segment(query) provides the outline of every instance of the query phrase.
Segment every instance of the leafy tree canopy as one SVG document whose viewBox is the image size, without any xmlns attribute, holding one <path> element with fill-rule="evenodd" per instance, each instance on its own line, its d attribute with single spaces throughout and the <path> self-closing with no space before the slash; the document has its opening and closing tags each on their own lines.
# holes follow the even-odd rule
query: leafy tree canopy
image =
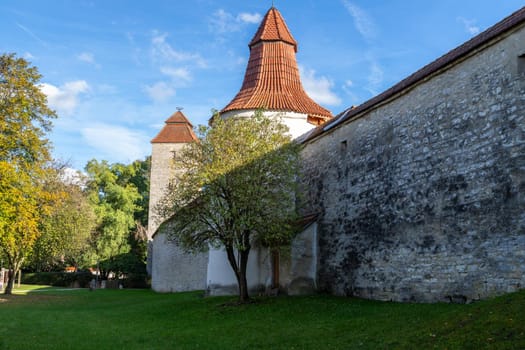
<svg viewBox="0 0 525 350">
<path fill-rule="evenodd" d="M 36 67 L 32 67 L 27 61 L 12 54 L 2 54 L 0 58 L 0 131 L 0 194 L 0 248 L 8 263 L 10 271 L 8 284 L 5 293 L 11 294 L 14 276 L 20 269 L 23 262 L 30 252 L 40 233 L 39 224 L 41 218 L 59 197 L 44 187 L 45 181 L 48 175 L 50 155 L 49 143 L 45 136 L 51 127 L 51 119 L 56 117 L 55 112 L 48 108 L 46 97 L 38 86 L 41 77 Z"/>
<path fill-rule="evenodd" d="M 48 214 L 43 217 L 40 225 L 41 233 L 35 244 L 30 261 L 30 266 L 37 271 L 57 269 L 62 269 L 67 265 L 84 268 L 87 263 L 84 258 L 89 249 L 89 240 L 96 221 L 94 212 L 88 201 L 85 193 L 78 184 L 65 182 L 62 175 L 62 169 L 56 169 L 54 176 L 46 184 L 46 188 L 51 189 L 55 192 L 64 193 L 61 201 L 51 208 Z"/>
<path fill-rule="evenodd" d="M 121 265 L 116 263 L 116 258 L 131 252 L 136 256 L 138 261 L 142 261 L 145 257 L 145 244 L 142 244 L 142 236 L 138 233 L 142 233 L 141 214 L 146 209 L 141 206 L 147 204 L 138 189 L 144 192 L 149 190 L 148 183 L 144 177 L 149 176 L 145 169 L 149 169 L 147 164 L 143 165 L 141 161 L 136 161 L 129 165 L 125 165 L 120 163 L 110 164 L 106 161 L 90 160 L 86 166 L 86 170 L 89 180 L 87 185 L 88 199 L 95 213 L 97 223 L 91 238 L 91 245 L 93 249 L 92 262 L 106 262 L 100 266 L 104 269 L 103 273 L 107 275 L 112 266 L 118 266 L 119 271 L 123 273 Z"/>
<path fill-rule="evenodd" d="M 49 157 L 49 142 L 44 136 L 51 128 L 51 120 L 57 116 L 47 105 L 47 98 L 39 88 L 40 75 L 36 67 L 30 66 L 29 62 L 12 54 L 2 54 L 0 58 L 0 130 L 0 160 L 22 164 L 32 164 L 36 162 L 47 161 Z"/>
<path fill-rule="evenodd" d="M 174 214 L 174 228 L 171 233 L 183 247 L 190 251 L 206 249 L 210 245 L 216 247 L 224 247 L 230 264 L 237 278 L 240 301 L 245 302 L 249 299 L 246 278 L 246 268 L 250 250 L 255 241 L 272 247 L 288 243 L 294 231 L 292 223 L 296 220 L 295 199 L 296 177 L 298 173 L 298 156 L 299 146 L 291 140 L 287 133 L 287 127 L 275 120 L 265 117 L 260 110 L 252 118 L 224 119 L 217 116 L 213 119 L 212 128 L 201 127 L 199 131 L 199 141 L 188 145 L 182 152 L 175 157 L 175 164 L 185 171 L 178 172 L 170 188 L 169 193 L 161 204 L 164 216 Z"/>
</svg>

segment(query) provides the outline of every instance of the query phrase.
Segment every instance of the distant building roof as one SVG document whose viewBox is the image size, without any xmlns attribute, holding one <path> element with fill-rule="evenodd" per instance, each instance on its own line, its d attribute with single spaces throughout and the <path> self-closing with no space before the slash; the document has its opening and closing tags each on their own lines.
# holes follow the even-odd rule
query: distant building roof
<svg viewBox="0 0 525 350">
<path fill-rule="evenodd" d="M 306 142 L 317 137 L 349 120 L 357 119 L 367 111 L 381 104 L 405 90 L 409 89 L 427 78 L 466 56 L 475 50 L 489 43 L 504 33 L 525 22 L 525 7 L 523 7 L 501 21 L 459 46 L 422 68 L 390 88 L 389 89 L 356 107 L 352 106 L 339 114 L 334 118 L 323 125 L 314 129 L 302 138 L 302 142 Z"/>
<path fill-rule="evenodd" d="M 193 131 L 193 126 L 186 117 L 181 111 L 177 111 L 165 121 L 165 125 L 166 124 L 156 137 L 151 140 L 151 143 L 185 143 L 197 141 L 197 138 Z"/>
<path fill-rule="evenodd" d="M 268 110 L 289 111 L 307 114 L 309 118 L 308 121 L 313 124 L 318 124 L 333 117 L 330 111 L 320 106 L 307 95 L 302 86 L 295 54 L 297 50 L 297 43 L 292 36 L 281 15 L 276 8 L 272 7 L 267 13 L 250 44 L 250 55 L 242 86 L 239 92 L 227 106 L 222 109 L 221 113 L 237 110 L 246 110 L 263 108 Z"/>
</svg>

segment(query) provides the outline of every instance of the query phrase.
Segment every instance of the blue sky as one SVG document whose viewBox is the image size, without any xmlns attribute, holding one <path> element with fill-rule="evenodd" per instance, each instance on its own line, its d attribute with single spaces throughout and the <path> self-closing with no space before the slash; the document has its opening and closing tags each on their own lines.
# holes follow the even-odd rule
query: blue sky
<svg viewBox="0 0 525 350">
<path fill-rule="evenodd" d="M 212 108 L 221 109 L 234 97 L 241 85 L 249 53 L 248 44 L 272 1 L 187 0 L 183 1 L 153 0 L 146 1 L 102 0 L 1 0 L 0 5 L 0 53 L 13 52 L 33 63 L 43 76 L 43 91 L 48 95 L 49 105 L 57 111 L 59 116 L 49 137 L 53 141 L 55 157 L 80 170 L 91 158 L 126 163 L 143 158 L 151 152 L 150 140 L 157 134 L 166 119 L 180 106 L 194 124 L 205 124 Z M 485 1 L 481 0 L 399 1 L 342 0 L 274 0 L 275 5 L 280 11 L 299 46 L 297 58 L 304 87 L 313 99 L 336 114 L 348 107 L 364 102 L 523 6 L 523 0 Z"/>
</svg>

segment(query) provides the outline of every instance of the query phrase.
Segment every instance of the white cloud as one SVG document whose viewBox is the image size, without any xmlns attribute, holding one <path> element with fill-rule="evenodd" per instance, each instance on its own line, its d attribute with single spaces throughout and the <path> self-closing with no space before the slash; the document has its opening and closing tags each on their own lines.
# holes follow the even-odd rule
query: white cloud
<svg viewBox="0 0 525 350">
<path fill-rule="evenodd" d="M 240 57 L 239 55 L 235 61 L 237 65 L 245 65 L 247 60 L 246 59 L 245 57 Z"/>
<path fill-rule="evenodd" d="M 133 34 L 134 33 L 128 32 L 126 32 L 125 35 L 126 38 L 130 44 L 135 45 L 135 38 Z"/>
<path fill-rule="evenodd" d="M 237 19 L 243 22 L 253 24 L 257 24 L 261 22 L 262 18 L 261 14 L 257 13 L 252 14 L 248 13 L 240 13 L 237 17 Z"/>
<path fill-rule="evenodd" d="M 81 134 L 87 144 L 97 150 L 102 154 L 104 159 L 109 159 L 122 162 L 129 162 L 137 159 L 141 159 L 145 156 L 149 149 L 147 146 L 148 138 L 140 133 L 121 126 L 105 124 L 99 124 L 91 127 L 82 129 Z"/>
<path fill-rule="evenodd" d="M 97 92 L 105 95 L 112 94 L 116 94 L 118 91 L 117 87 L 113 85 L 107 84 L 98 84 L 96 88 Z"/>
<path fill-rule="evenodd" d="M 151 53 L 154 64 L 159 65 L 160 73 L 170 78 L 172 81 L 159 81 L 152 85 L 147 85 L 142 88 L 150 98 L 156 102 L 164 102 L 176 94 L 175 87 L 183 87 L 193 80 L 191 69 L 196 67 L 203 68 L 207 67 L 206 61 L 197 53 L 192 53 L 175 49 L 167 40 L 168 34 L 154 31 L 152 36 L 151 47 Z M 176 67 L 173 65 L 182 63 L 187 67 Z"/>
<path fill-rule="evenodd" d="M 76 169 L 68 167 L 66 167 L 60 170 L 60 177 L 62 181 L 63 181 L 67 184 L 77 185 L 78 186 L 85 187 L 87 184 L 87 177 L 81 172 Z"/>
<path fill-rule="evenodd" d="M 467 19 L 462 17 L 458 17 L 457 20 L 459 22 L 463 24 L 466 31 L 468 33 L 471 35 L 476 35 L 480 32 L 480 28 L 479 27 L 475 25 L 476 21 L 476 20 Z"/>
<path fill-rule="evenodd" d="M 351 88 L 352 88 L 354 84 L 353 83 L 351 80 L 348 80 L 343 84 L 342 89 L 345 93 L 347 95 L 347 99 L 345 99 L 346 102 L 344 103 L 349 102 L 353 104 L 353 105 L 358 103 L 359 100 L 357 95 L 353 92 Z"/>
<path fill-rule="evenodd" d="M 86 92 L 89 90 L 89 86 L 87 82 L 84 80 L 76 80 L 78 81 L 73 81 L 65 83 L 63 86 L 66 91 L 70 91 L 76 93 Z"/>
<path fill-rule="evenodd" d="M 343 0 L 343 4 L 354 20 L 354 24 L 357 30 L 365 39 L 369 40 L 374 38 L 377 34 L 377 30 L 376 26 L 374 22 L 366 12 L 356 5 L 349 1 Z"/>
<path fill-rule="evenodd" d="M 373 61 L 371 61 L 369 74 L 367 78 L 368 83 L 366 87 L 369 92 L 373 95 L 377 95 L 379 92 L 378 90 L 380 89 L 383 82 L 384 77 L 384 73 L 381 67 L 377 62 Z"/>
<path fill-rule="evenodd" d="M 151 44 L 152 42 L 151 52 L 153 59 L 157 61 L 164 62 L 195 62 L 199 67 L 204 68 L 207 66 L 206 62 L 199 54 L 186 52 L 174 49 L 166 40 L 169 34 L 165 33 L 160 33 L 154 30 L 153 34 Z"/>
<path fill-rule="evenodd" d="M 231 13 L 227 12 L 222 9 L 218 9 L 213 15 L 210 21 L 210 25 L 213 31 L 219 33 L 234 32 L 240 30 L 240 26 L 239 23 Z"/>
<path fill-rule="evenodd" d="M 47 97 L 49 106 L 54 109 L 60 114 L 69 115 L 73 114 L 78 104 L 78 96 L 89 91 L 90 88 L 87 82 L 83 80 L 74 81 L 68 82 L 59 87 L 50 84 L 44 83 L 40 85 L 40 88 Z"/>
<path fill-rule="evenodd" d="M 95 63 L 94 55 L 92 53 L 84 52 L 82 53 L 81 53 L 76 56 L 78 60 L 88 63 L 92 64 L 96 64 Z"/>
<path fill-rule="evenodd" d="M 150 86 L 146 85 L 144 88 L 144 90 L 151 99 L 156 102 L 163 102 L 175 95 L 176 92 L 174 88 L 166 82 L 160 81 Z"/>
<path fill-rule="evenodd" d="M 46 47 L 48 46 L 47 42 L 46 42 L 39 37 L 32 31 L 26 27 L 21 24 L 17 22 L 15 22 L 16 25 L 27 34 L 30 36 L 42 45 Z"/>
<path fill-rule="evenodd" d="M 210 29 L 214 32 L 221 34 L 231 32 L 235 32 L 241 30 L 244 24 L 255 24 L 259 23 L 262 19 L 262 15 L 258 13 L 241 13 L 236 16 L 222 9 L 220 9 L 215 12 L 210 20 Z"/>
<path fill-rule="evenodd" d="M 306 69 L 301 66 L 299 66 L 301 76 L 301 80 L 303 84 L 305 90 L 312 99 L 317 102 L 321 104 L 336 106 L 341 104 L 341 99 L 331 90 L 334 84 L 330 79 L 324 76 L 316 77 L 315 70 L 311 69 Z"/>
<path fill-rule="evenodd" d="M 35 58 L 30 52 L 25 52 L 23 57 L 28 60 L 31 60 Z"/>
<path fill-rule="evenodd" d="M 177 81 L 182 80 L 187 82 L 192 80 L 192 77 L 190 71 L 186 68 L 177 68 L 164 66 L 160 68 L 161 73 L 162 73 Z"/>
</svg>

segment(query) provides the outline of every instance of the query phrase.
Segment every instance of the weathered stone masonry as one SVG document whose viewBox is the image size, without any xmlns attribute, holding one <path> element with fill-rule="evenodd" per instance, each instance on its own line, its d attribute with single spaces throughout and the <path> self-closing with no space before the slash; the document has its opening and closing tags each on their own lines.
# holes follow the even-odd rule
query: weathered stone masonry
<svg viewBox="0 0 525 350">
<path fill-rule="evenodd" d="M 401 92 L 306 142 L 303 152 L 305 196 L 304 213 L 319 213 L 319 260 L 318 281 L 320 289 L 342 295 L 353 295 L 374 299 L 404 301 L 465 301 L 516 290 L 525 286 L 525 71 L 524 66 L 525 30 L 523 25 L 473 51 Z"/>
<path fill-rule="evenodd" d="M 196 254 L 185 253 L 182 248 L 173 241 L 169 239 L 168 234 L 172 224 L 171 220 L 165 220 L 158 212 L 157 207 L 164 197 L 170 182 L 178 170 L 174 162 L 174 154 L 181 151 L 188 142 L 193 142 L 196 138 L 192 131 L 192 125 L 180 110 L 167 119 L 164 127 L 152 141 L 152 156 L 151 161 L 149 215 L 148 222 L 148 271 L 151 275 L 152 281 L 152 289 L 158 292 L 171 292 L 204 289 L 206 284 L 205 276 L 208 260 L 207 254 L 200 253 Z M 157 230 L 161 224 L 165 228 Z"/>
</svg>

